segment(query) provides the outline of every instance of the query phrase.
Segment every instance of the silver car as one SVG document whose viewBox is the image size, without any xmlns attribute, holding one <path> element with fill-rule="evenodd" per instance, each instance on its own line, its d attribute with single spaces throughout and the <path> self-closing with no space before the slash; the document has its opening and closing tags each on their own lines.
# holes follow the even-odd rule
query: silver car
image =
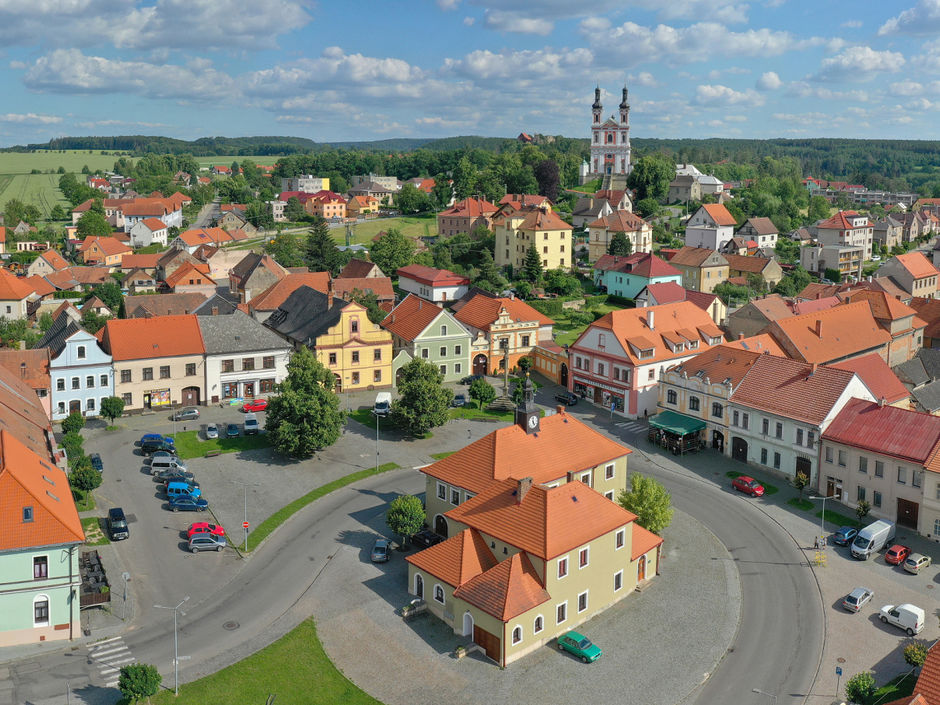
<svg viewBox="0 0 940 705">
<path fill-rule="evenodd" d="M 384 538 L 380 537 L 376 539 L 371 552 L 371 562 L 386 562 L 389 560 L 391 547 L 390 542 Z"/>
<path fill-rule="evenodd" d="M 219 436 L 219 430 L 218 425 L 214 423 L 211 423 L 206 426 L 205 432 L 205 436 L 207 440 L 212 439 L 217 439 Z"/>
<path fill-rule="evenodd" d="M 918 553 L 913 553 L 904 561 L 903 566 L 904 570 L 910 573 L 917 574 L 923 569 L 928 567 L 931 565 L 932 561 L 931 557 Z"/>
<path fill-rule="evenodd" d="M 199 418 L 200 412 L 198 408 L 194 407 L 186 407 L 176 411 L 173 415 L 173 421 L 179 421 L 194 420 Z"/>
<path fill-rule="evenodd" d="M 194 553 L 202 551 L 214 550 L 220 552 L 226 547 L 226 537 L 207 533 L 205 534 L 194 534 L 189 540 L 188 546 L 190 551 Z"/>
<path fill-rule="evenodd" d="M 871 600 L 874 594 L 872 590 L 864 587 L 857 587 L 843 599 L 842 604 L 845 609 L 854 612 L 859 612 L 861 608 Z"/>
</svg>

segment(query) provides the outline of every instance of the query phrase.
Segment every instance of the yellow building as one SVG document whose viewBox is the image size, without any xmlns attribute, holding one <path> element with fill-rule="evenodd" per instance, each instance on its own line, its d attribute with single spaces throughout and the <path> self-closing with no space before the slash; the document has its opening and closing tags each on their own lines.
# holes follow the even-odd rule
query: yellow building
<svg viewBox="0 0 940 705">
<path fill-rule="evenodd" d="M 326 295 L 305 285 L 292 293 L 264 323 L 293 344 L 295 348 L 306 346 L 312 349 L 318 360 L 336 376 L 336 392 L 392 387 L 392 338 L 390 333 L 368 319 L 367 308 L 355 302 L 348 302 L 333 296 L 331 285 Z"/>
<path fill-rule="evenodd" d="M 493 231 L 495 235 L 494 263 L 499 267 L 512 266 L 515 271 L 523 267 L 529 247 L 534 245 L 541 259 L 543 270 L 558 269 L 569 269 L 574 263 L 572 226 L 560 218 L 546 202 L 536 207 L 515 209 L 507 207 L 493 219 Z"/>
</svg>

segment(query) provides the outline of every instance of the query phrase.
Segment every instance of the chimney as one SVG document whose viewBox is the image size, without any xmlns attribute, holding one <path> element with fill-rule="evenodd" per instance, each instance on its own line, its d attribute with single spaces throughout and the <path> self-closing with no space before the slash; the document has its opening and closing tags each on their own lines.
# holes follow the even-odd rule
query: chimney
<svg viewBox="0 0 940 705">
<path fill-rule="evenodd" d="M 650 330 L 654 330 L 654 311 L 650 308 L 647 313 L 647 323 Z"/>
<path fill-rule="evenodd" d="M 211 309 L 211 315 L 216 316 L 219 314 L 219 310 L 218 306 L 213 306 Z"/>
<path fill-rule="evenodd" d="M 331 278 L 328 282 L 327 301 L 327 306 L 328 310 L 332 308 L 333 304 L 333 283 Z"/>
<path fill-rule="evenodd" d="M 562 416 L 565 412 L 565 406 L 561 404 L 557 405 L 556 406 L 556 413 Z"/>
<path fill-rule="evenodd" d="M 819 363 L 813 362 L 811 366 L 810 376 L 814 375 L 817 370 L 818 364 Z"/>
<path fill-rule="evenodd" d="M 531 477 L 526 477 L 518 480 L 516 496 L 516 505 L 521 504 L 525 496 L 532 486 L 533 478 Z"/>
<path fill-rule="evenodd" d="M 815 323 L 815 333 L 817 337 L 821 338 L 821 319 L 817 319 Z"/>
<path fill-rule="evenodd" d="M 884 407 L 886 403 L 886 399 L 883 397 L 881 397 L 878 402 L 879 407 Z"/>
<path fill-rule="evenodd" d="M 738 340 L 740 340 L 744 339 L 743 331 L 738 333 Z"/>
</svg>

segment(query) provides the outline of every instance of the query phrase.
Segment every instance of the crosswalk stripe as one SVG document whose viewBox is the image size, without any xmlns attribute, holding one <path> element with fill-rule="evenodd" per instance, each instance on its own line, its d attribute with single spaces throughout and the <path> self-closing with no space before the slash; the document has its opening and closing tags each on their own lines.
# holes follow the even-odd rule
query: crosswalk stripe
<svg viewBox="0 0 940 705">
<path fill-rule="evenodd" d="M 104 663 L 108 666 L 114 666 L 120 664 L 131 662 L 137 660 L 132 656 L 128 654 L 127 657 L 110 660 Z"/>
<path fill-rule="evenodd" d="M 111 648 L 99 650 L 92 651 L 91 654 L 94 657 L 100 657 L 106 654 L 111 654 L 124 651 L 130 651 L 124 644 L 119 646 L 115 646 Z"/>
<path fill-rule="evenodd" d="M 101 645 L 111 642 L 122 640 L 122 636 L 116 636 L 96 642 L 91 648 L 94 648 Z"/>
<path fill-rule="evenodd" d="M 104 687 L 117 687 L 119 682 L 118 680 L 114 680 L 114 681 L 107 682 Z"/>
</svg>

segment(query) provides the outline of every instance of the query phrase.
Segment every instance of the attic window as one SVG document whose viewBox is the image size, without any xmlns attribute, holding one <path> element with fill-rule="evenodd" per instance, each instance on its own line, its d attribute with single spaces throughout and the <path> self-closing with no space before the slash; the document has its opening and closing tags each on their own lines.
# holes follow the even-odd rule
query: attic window
<svg viewBox="0 0 940 705">
<path fill-rule="evenodd" d="M 54 495 L 51 491 L 47 490 L 46 493 L 48 496 L 56 501 L 60 501 L 58 497 Z"/>
<path fill-rule="evenodd" d="M 28 506 L 23 508 L 23 517 L 22 521 L 25 523 L 32 522 L 33 520 L 33 506 Z"/>
<path fill-rule="evenodd" d="M 47 476 L 44 473 L 42 476 L 44 480 L 50 484 L 51 485 L 55 486 L 55 482 Z"/>
</svg>

